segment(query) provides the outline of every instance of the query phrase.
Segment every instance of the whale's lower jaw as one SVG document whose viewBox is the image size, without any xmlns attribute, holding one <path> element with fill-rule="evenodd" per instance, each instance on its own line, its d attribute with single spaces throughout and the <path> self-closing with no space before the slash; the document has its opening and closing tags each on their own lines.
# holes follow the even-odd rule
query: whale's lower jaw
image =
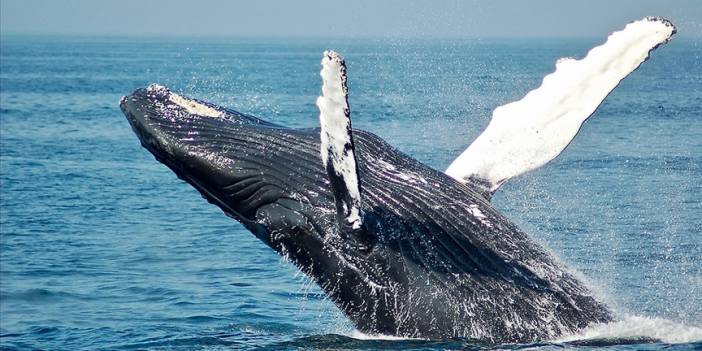
<svg viewBox="0 0 702 351">
<path fill-rule="evenodd" d="M 319 155 L 319 131 L 311 129 L 289 129 L 215 106 L 181 97 L 162 87 L 153 86 L 123 98 L 121 108 L 144 146 L 183 179 L 198 189 L 205 198 L 239 221 L 265 243 L 290 260 L 315 281 L 361 332 L 424 338 L 470 337 L 495 342 L 525 342 L 548 339 L 575 332 L 593 323 L 610 321 L 612 317 L 608 308 L 594 298 L 591 292 L 546 251 L 500 214 L 475 191 L 399 152 L 373 134 L 361 131 L 354 131 L 366 223 L 371 240 L 358 246 L 358 239 L 340 232 L 335 221 L 334 197 Z"/>
</svg>

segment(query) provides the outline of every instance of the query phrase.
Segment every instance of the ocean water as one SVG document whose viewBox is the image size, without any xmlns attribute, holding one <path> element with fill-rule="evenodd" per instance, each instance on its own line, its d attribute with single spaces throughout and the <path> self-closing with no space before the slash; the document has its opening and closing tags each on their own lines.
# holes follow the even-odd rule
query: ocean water
<svg viewBox="0 0 702 351">
<path fill-rule="evenodd" d="M 557 57 L 582 56 L 605 38 L 529 40 L 385 40 L 44 37 L 8 36 L 0 39 L 0 349 L 475 349 L 702 349 L 702 47 L 695 41 L 680 39 L 662 47 L 611 94 L 563 155 L 545 167 L 507 183 L 494 197 L 494 205 L 579 273 L 597 293 L 617 311 L 620 321 L 565 338 L 528 345 L 491 345 L 475 340 L 409 340 L 359 334 L 318 288 L 236 222 L 228 218 L 142 149 L 118 107 L 119 97 L 155 81 L 181 93 L 294 127 L 317 126 L 315 100 L 320 88 L 319 65 L 322 50 L 332 47 L 347 57 L 353 126 L 378 134 L 403 151 L 438 169 L 443 169 L 486 127 L 492 108 L 522 97 L 552 71 Z"/>
</svg>

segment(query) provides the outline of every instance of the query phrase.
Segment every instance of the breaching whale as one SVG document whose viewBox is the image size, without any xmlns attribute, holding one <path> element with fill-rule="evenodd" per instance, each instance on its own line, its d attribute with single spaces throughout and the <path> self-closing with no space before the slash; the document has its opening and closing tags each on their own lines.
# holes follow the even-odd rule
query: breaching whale
<svg viewBox="0 0 702 351">
<path fill-rule="evenodd" d="M 318 100 L 320 128 L 292 129 L 215 105 L 176 94 L 165 86 L 151 85 L 121 99 L 120 107 L 143 146 L 187 183 L 309 276 L 362 332 L 420 338 L 470 337 L 493 342 L 525 342 L 548 339 L 576 332 L 593 323 L 613 321 L 615 314 L 560 262 L 489 204 L 491 196 L 506 180 L 546 164 L 568 146 L 582 124 L 616 85 L 648 58 L 649 52 L 672 37 L 676 29 L 663 18 L 644 18 L 611 35 L 605 44 L 591 50 L 583 60 L 559 60 L 556 71 L 544 79 L 543 84 L 519 101 L 497 108 L 487 129 L 454 161 L 445 173 L 429 167 L 394 148 L 372 133 L 351 128 L 345 63 L 337 53 L 326 51 L 322 60 L 322 93 Z"/>
</svg>

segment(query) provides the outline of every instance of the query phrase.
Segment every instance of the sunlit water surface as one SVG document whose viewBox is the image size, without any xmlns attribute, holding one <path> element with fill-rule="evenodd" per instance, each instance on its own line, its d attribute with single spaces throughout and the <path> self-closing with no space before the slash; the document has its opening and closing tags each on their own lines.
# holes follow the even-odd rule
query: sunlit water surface
<svg viewBox="0 0 702 351">
<path fill-rule="evenodd" d="M 617 310 L 622 321 L 592 328 L 580 335 L 534 345 L 491 345 L 472 340 L 402 340 L 358 334 L 314 285 L 233 220 L 226 217 L 142 148 L 118 108 L 119 97 L 154 81 L 180 92 L 293 127 L 317 126 L 315 99 L 320 90 L 319 65 L 321 51 L 331 47 L 345 54 L 348 63 L 350 98 L 354 126 L 377 133 L 401 150 L 438 169 L 443 169 L 486 127 L 492 108 L 518 98 L 539 85 L 541 77 L 552 71 L 557 57 L 582 56 L 602 39 L 554 40 L 489 40 L 475 41 L 144 39 L 44 37 L 3 37 L 0 43 L 1 160 L 0 345 L 8 349 L 237 349 L 241 348 L 286 349 L 310 348 L 361 349 L 531 348 L 694 349 L 702 348 L 702 237 L 702 77 L 701 48 L 693 41 L 675 40 L 654 53 L 653 58 L 620 85 L 585 126 L 567 151 L 549 166 L 508 183 L 496 194 L 494 205 L 581 274 L 598 294 Z"/>
</svg>

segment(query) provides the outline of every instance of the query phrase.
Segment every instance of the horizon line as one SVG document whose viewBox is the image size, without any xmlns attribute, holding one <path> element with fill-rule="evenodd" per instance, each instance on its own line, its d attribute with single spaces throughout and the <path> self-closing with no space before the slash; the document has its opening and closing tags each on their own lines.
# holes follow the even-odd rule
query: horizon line
<svg viewBox="0 0 702 351">
<path fill-rule="evenodd" d="M 340 35 L 336 36 L 312 35 L 248 35 L 200 33 L 194 34 L 150 33 L 146 34 L 126 33 L 89 33 L 67 32 L 58 33 L 40 32 L 14 32 L 0 31 L 0 37 L 64 37 L 87 38 L 154 39 L 177 39 L 181 38 L 198 39 L 236 39 L 241 40 L 282 39 L 317 40 L 437 40 L 475 40 L 512 39 L 595 39 L 600 38 L 605 39 L 610 33 L 606 36 L 592 35 L 491 35 L 487 36 L 453 35 L 424 35 L 420 36 L 404 35 Z M 697 35 L 678 32 L 675 39 L 697 39 L 702 38 L 702 33 Z"/>
</svg>

